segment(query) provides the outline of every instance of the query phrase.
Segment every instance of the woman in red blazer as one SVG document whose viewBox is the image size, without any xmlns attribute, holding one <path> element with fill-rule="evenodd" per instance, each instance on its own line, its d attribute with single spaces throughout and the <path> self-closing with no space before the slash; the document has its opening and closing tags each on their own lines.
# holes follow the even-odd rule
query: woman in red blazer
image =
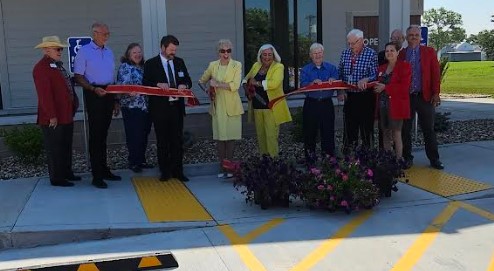
<svg viewBox="0 0 494 271">
<path fill-rule="evenodd" d="M 383 145 L 385 150 L 392 151 L 392 142 L 394 143 L 394 147 L 397 158 L 401 159 L 403 147 L 401 134 L 403 119 L 410 119 L 410 109 L 409 92 L 411 81 L 411 67 L 409 63 L 398 59 L 399 45 L 393 42 L 385 44 L 385 56 L 388 62 L 379 67 L 379 82 L 375 85 L 374 90 L 378 95 L 378 107 L 380 118 L 380 124 L 383 131 Z"/>
</svg>

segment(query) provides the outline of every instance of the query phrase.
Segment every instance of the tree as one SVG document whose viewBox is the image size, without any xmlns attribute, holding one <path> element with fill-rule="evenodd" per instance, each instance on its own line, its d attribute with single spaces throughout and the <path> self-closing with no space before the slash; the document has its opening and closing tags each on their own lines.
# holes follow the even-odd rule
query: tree
<svg viewBox="0 0 494 271">
<path fill-rule="evenodd" d="M 245 37 L 246 39 L 245 43 L 246 45 L 245 49 L 246 53 L 245 66 L 245 71 L 248 72 L 253 64 L 256 60 L 258 50 L 262 44 L 270 42 L 272 38 L 271 29 L 270 16 L 267 10 L 259 8 L 250 8 L 246 10 L 245 15 L 246 33 Z"/>
<path fill-rule="evenodd" d="M 424 12 L 422 19 L 423 24 L 429 27 L 429 42 L 431 46 L 438 50 L 442 48 L 446 45 L 451 43 L 455 43 L 463 41 L 466 37 L 466 31 L 462 26 L 463 24 L 462 19 L 462 15 L 458 13 L 453 11 L 447 10 L 443 7 L 437 9 L 433 8 Z"/>
<path fill-rule="evenodd" d="M 470 36 L 467 41 L 481 46 L 484 51 L 485 51 L 488 58 L 490 59 L 494 59 L 494 30 L 483 30 L 476 35 L 470 35 Z"/>
</svg>

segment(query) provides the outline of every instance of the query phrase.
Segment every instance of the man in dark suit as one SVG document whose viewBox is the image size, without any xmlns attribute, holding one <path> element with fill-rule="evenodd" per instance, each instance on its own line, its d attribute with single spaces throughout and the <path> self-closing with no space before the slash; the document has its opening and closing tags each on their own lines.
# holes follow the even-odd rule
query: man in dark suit
<svg viewBox="0 0 494 271">
<path fill-rule="evenodd" d="M 166 181 L 171 178 L 176 178 L 184 182 L 189 181 L 183 172 L 183 123 L 185 112 L 185 104 L 183 98 L 179 98 L 163 96 L 149 96 L 149 111 L 155 130 L 157 142 L 158 162 L 161 173 L 160 181 Z M 170 88 L 187 89 L 191 87 L 192 82 L 183 59 L 175 56 L 179 43 L 178 39 L 170 34 L 161 38 L 161 53 L 145 62 L 143 80 L 143 85 L 157 87 L 166 90 Z"/>
<path fill-rule="evenodd" d="M 411 25 L 406 31 L 408 46 L 400 51 L 399 60 L 405 60 L 411 64 L 412 70 L 412 80 L 410 90 L 410 108 L 411 118 L 404 122 L 402 133 L 403 143 L 403 156 L 406 161 L 409 168 L 413 165 L 413 161 L 411 135 L 412 125 L 415 114 L 417 111 L 419 123 L 423 132 L 424 137 L 426 154 L 430 162 L 430 166 L 436 169 L 443 169 L 444 166 L 439 159 L 438 147 L 436 135 L 434 130 L 435 108 L 440 105 L 440 71 L 439 64 L 435 50 L 431 47 L 420 45 L 421 37 L 421 28 L 417 25 Z"/>
</svg>

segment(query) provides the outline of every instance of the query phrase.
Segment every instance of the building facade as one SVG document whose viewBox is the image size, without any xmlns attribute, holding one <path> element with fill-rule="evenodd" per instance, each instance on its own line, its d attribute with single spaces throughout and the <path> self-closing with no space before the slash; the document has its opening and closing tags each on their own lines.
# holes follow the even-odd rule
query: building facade
<svg viewBox="0 0 494 271">
<path fill-rule="evenodd" d="M 379 5 L 384 0 L 359 0 L 345 1 L 323 0 L 212 0 L 208 1 L 186 0 L 90 0 L 83 1 L 65 0 L 0 0 L 0 81 L 1 85 L 0 116 L 36 113 L 37 98 L 32 77 L 32 68 L 41 56 L 41 51 L 33 49 L 43 36 L 56 35 L 63 39 L 76 36 L 91 36 L 90 25 L 97 20 L 109 24 L 111 35 L 108 45 L 114 50 L 116 66 L 119 67 L 119 59 L 130 42 L 138 42 L 143 45 L 145 58 L 150 58 L 159 53 L 160 38 L 166 34 L 173 34 L 180 40 L 179 55 L 185 59 L 193 81 L 197 81 L 209 62 L 217 58 L 215 50 L 216 42 L 222 38 L 229 38 L 234 44 L 233 58 L 244 63 L 244 72 L 248 71 L 255 59 L 259 46 L 264 43 L 273 43 L 280 53 L 287 70 L 286 89 L 296 88 L 298 84 L 298 69 L 308 61 L 308 47 L 312 42 L 319 41 L 325 45 L 327 61 L 337 63 L 340 53 L 346 46 L 346 32 L 355 27 L 359 27 L 366 32 L 366 42 L 370 46 L 378 48 L 378 27 Z M 412 22 L 418 23 L 423 12 L 423 0 L 386 0 L 404 2 Z M 197 87 L 197 94 L 207 101 Z M 65 55 L 63 61 L 67 62 L 69 58 Z"/>
</svg>

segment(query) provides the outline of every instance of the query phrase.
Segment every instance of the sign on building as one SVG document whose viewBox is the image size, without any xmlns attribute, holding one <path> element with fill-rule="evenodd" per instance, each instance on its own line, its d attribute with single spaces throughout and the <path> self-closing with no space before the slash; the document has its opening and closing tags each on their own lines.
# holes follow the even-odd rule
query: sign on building
<svg viewBox="0 0 494 271">
<path fill-rule="evenodd" d="M 428 27 L 424 26 L 422 26 L 421 29 L 421 40 L 420 44 L 423 45 L 427 46 L 428 44 Z"/>
<path fill-rule="evenodd" d="M 69 37 L 67 40 L 69 46 L 68 50 L 69 68 L 71 73 L 75 72 L 74 71 L 74 61 L 79 49 L 83 46 L 91 42 L 91 37 Z"/>
</svg>

